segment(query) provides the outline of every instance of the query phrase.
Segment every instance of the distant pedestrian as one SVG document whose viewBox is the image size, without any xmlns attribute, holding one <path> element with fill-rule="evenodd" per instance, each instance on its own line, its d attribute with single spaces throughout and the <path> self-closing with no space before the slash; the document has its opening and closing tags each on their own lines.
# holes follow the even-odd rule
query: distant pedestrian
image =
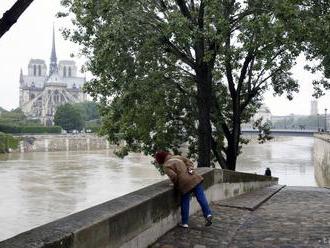
<svg viewBox="0 0 330 248">
<path fill-rule="evenodd" d="M 188 228 L 189 210 L 190 201 L 191 193 L 194 193 L 202 209 L 203 214 L 206 220 L 205 225 L 208 226 L 212 224 L 212 214 L 207 201 L 202 185 L 203 178 L 195 173 L 194 166 L 192 161 L 182 156 L 176 155 L 172 155 L 171 153 L 163 151 L 158 151 L 155 155 L 155 159 L 158 164 L 164 169 L 164 171 L 173 183 L 175 188 L 179 190 L 181 194 L 181 227 Z"/>
<path fill-rule="evenodd" d="M 267 167 L 265 171 L 265 176 L 271 176 L 271 172 L 270 168 Z"/>
</svg>

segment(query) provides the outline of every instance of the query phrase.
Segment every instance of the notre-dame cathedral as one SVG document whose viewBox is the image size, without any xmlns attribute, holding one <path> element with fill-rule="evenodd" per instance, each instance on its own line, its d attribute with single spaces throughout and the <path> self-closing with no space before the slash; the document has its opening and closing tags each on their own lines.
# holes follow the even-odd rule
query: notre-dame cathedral
<svg viewBox="0 0 330 248">
<path fill-rule="evenodd" d="M 85 82 L 85 78 L 77 76 L 77 67 L 74 61 L 70 60 L 62 60 L 57 63 L 57 58 L 56 53 L 54 28 L 53 31 L 53 38 L 49 71 L 47 74 L 47 66 L 44 60 L 38 59 L 31 59 L 28 66 L 28 74 L 24 75 L 22 69 L 20 73 L 20 92 L 19 105 L 22 110 L 29 119 L 39 119 L 42 124 L 49 126 L 54 125 L 54 117 L 57 107 L 66 103 L 74 103 L 81 102 L 86 100 L 86 94 L 83 93 L 82 88 Z"/>
</svg>

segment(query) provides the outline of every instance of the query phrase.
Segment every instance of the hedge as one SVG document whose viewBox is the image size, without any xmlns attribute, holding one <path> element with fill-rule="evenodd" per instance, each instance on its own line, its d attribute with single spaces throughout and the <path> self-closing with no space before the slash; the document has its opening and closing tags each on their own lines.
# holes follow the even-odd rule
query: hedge
<svg viewBox="0 0 330 248">
<path fill-rule="evenodd" d="M 17 149 L 19 141 L 18 139 L 13 137 L 13 136 L 3 133 L 0 132 L 0 153 L 4 153 L 9 152 L 9 149 Z"/>
<path fill-rule="evenodd" d="M 60 134 L 62 130 L 63 129 L 59 126 L 53 126 L 49 127 L 41 126 L 20 126 L 8 125 L 0 124 L 0 132 L 6 133 L 17 134 L 26 134 L 24 133 L 32 134 L 49 133 L 56 134 Z"/>
</svg>

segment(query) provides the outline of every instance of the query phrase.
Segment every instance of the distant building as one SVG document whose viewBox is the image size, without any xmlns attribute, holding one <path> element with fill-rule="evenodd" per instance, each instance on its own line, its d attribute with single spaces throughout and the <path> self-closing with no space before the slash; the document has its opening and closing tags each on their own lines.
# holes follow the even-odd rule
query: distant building
<svg viewBox="0 0 330 248">
<path fill-rule="evenodd" d="M 318 113 L 318 104 L 317 100 L 312 100 L 311 103 L 311 111 L 310 115 L 317 115 Z"/>
<path fill-rule="evenodd" d="M 20 73 L 20 87 L 19 106 L 28 118 L 33 119 L 39 119 L 42 124 L 49 126 L 54 124 L 54 117 L 57 107 L 66 103 L 74 103 L 81 102 L 86 100 L 86 94 L 83 93 L 82 88 L 85 82 L 85 78 L 77 76 L 77 66 L 73 60 L 62 60 L 57 63 L 57 60 L 55 44 L 55 34 L 53 28 L 53 38 L 49 71 L 47 74 L 47 66 L 44 60 L 38 59 L 31 59 L 28 66 L 28 74 L 24 75 L 22 69 Z"/>
</svg>

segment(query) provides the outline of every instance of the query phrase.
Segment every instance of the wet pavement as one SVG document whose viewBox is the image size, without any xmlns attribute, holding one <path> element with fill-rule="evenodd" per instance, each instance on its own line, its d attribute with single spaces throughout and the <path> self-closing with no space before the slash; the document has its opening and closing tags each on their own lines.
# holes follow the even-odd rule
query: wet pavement
<svg viewBox="0 0 330 248">
<path fill-rule="evenodd" d="M 218 247 L 241 248 L 257 248 L 262 247 L 273 248 L 277 247 L 290 248 L 297 247 L 330 248 L 330 190 L 325 188 L 307 187 L 286 187 L 279 190 L 276 188 L 266 188 L 256 192 L 256 194 L 248 193 L 241 196 L 243 202 L 239 203 L 239 197 L 232 198 L 212 205 L 214 217 L 214 222 L 212 226 L 208 227 L 204 227 L 204 220 L 200 212 L 192 216 L 190 220 L 189 229 L 185 229 L 178 227 L 174 228 L 157 241 L 152 247 L 155 248 L 206 248 Z M 250 206 L 258 206 L 255 210 Z M 240 204 L 238 209 L 236 204 Z"/>
</svg>

